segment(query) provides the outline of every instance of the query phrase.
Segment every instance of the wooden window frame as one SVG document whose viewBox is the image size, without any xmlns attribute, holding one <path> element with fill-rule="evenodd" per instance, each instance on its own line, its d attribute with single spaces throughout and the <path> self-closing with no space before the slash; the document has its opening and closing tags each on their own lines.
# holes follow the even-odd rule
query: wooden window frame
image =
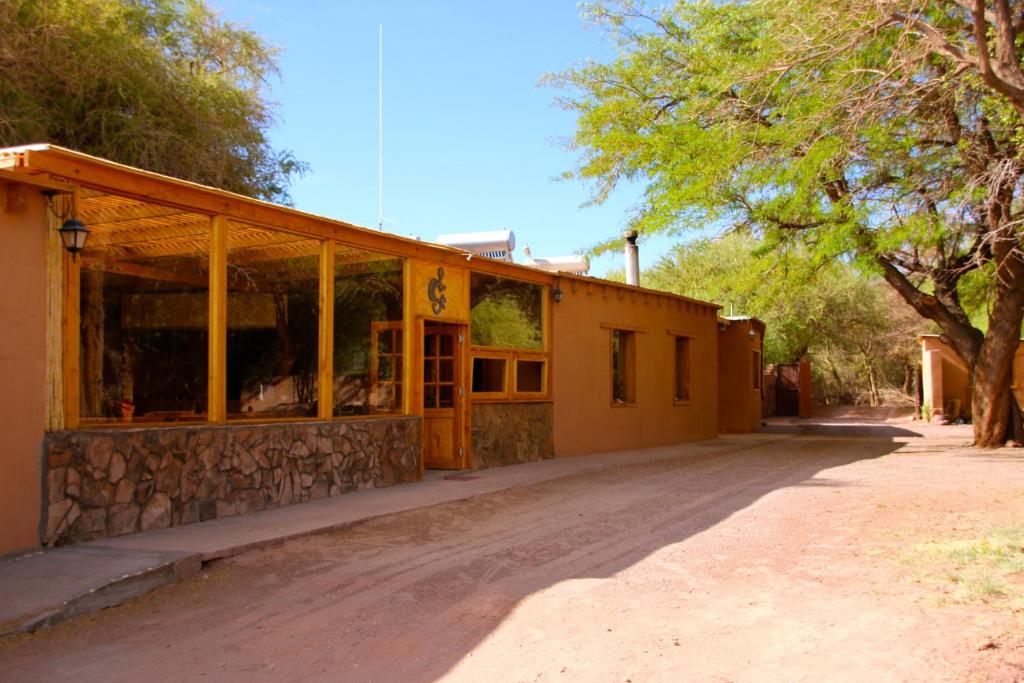
<svg viewBox="0 0 1024 683">
<path fill-rule="evenodd" d="M 510 370 L 512 363 L 510 353 L 487 350 L 478 350 L 474 347 L 471 351 L 469 393 L 471 400 L 476 401 L 509 400 L 511 393 L 511 379 Z M 474 362 L 477 358 L 504 361 L 503 386 L 502 390 L 497 392 L 476 392 L 472 391 Z"/>
<path fill-rule="evenodd" d="M 614 408 L 636 407 L 638 403 L 637 386 L 637 336 L 643 330 L 608 326 L 609 332 L 609 378 L 611 394 L 611 401 L 610 405 Z M 628 349 L 625 353 L 626 392 L 627 400 L 616 400 L 615 377 L 616 355 L 614 340 L 616 334 L 625 335 L 628 345 Z"/>
<path fill-rule="evenodd" d="M 692 401 L 691 370 L 692 366 L 692 350 L 693 336 L 669 331 L 672 341 L 673 366 L 672 387 L 674 405 L 689 405 Z M 685 389 L 685 398 L 679 398 L 678 386 L 680 377 L 679 356 L 678 345 L 681 340 L 686 340 L 685 351 L 686 358 L 684 383 Z"/>
<path fill-rule="evenodd" d="M 514 361 L 512 366 L 510 366 L 510 375 L 512 395 L 513 399 L 543 399 L 549 397 L 548 382 L 550 360 L 547 354 L 543 354 L 520 352 L 514 353 Z M 518 365 L 520 361 L 535 362 L 543 362 L 541 380 L 541 390 L 536 392 L 520 391 L 518 387 Z"/>
</svg>

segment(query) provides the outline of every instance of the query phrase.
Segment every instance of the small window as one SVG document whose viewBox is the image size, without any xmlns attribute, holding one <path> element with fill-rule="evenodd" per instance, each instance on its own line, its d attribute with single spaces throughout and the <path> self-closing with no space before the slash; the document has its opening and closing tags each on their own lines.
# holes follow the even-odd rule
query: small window
<svg viewBox="0 0 1024 683">
<path fill-rule="evenodd" d="M 634 404 L 636 399 L 635 388 L 635 333 L 631 331 L 619 330 L 612 330 L 611 342 L 612 366 L 612 398 L 614 404 Z"/>
<path fill-rule="evenodd" d="M 685 402 L 690 400 L 690 337 L 676 336 L 674 340 L 674 401 L 679 402 Z"/>
<path fill-rule="evenodd" d="M 541 360 L 516 360 L 516 380 L 515 389 L 516 393 L 542 393 L 544 390 L 544 377 L 545 361 Z"/>
<path fill-rule="evenodd" d="M 760 390 L 762 378 L 761 354 L 759 351 L 754 351 L 752 358 L 753 382 L 753 390 Z"/>
<path fill-rule="evenodd" d="M 491 358 L 475 357 L 473 361 L 472 380 L 472 393 L 504 393 L 506 389 L 506 374 L 507 360 L 503 358 Z"/>
</svg>

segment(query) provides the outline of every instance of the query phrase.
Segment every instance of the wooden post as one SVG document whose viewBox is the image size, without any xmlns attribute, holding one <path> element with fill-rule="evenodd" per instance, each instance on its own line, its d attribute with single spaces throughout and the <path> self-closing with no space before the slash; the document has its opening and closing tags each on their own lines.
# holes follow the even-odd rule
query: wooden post
<svg viewBox="0 0 1024 683">
<path fill-rule="evenodd" d="M 319 353 L 318 376 L 318 417 L 325 420 L 333 418 L 334 398 L 333 348 L 334 334 L 334 284 L 335 276 L 334 269 L 335 243 L 331 240 L 324 240 L 321 244 L 320 254 L 319 287 Z"/>
<path fill-rule="evenodd" d="M 227 324 L 227 242 L 228 220 L 222 215 L 211 216 L 210 233 L 209 282 L 208 387 L 208 421 L 214 423 L 223 423 L 226 419 L 226 348 Z"/>
</svg>

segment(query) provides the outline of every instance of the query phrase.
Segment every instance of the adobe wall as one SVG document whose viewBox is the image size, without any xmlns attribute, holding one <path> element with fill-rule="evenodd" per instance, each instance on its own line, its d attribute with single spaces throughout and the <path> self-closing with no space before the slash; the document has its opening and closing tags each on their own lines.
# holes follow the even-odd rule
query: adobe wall
<svg viewBox="0 0 1024 683">
<path fill-rule="evenodd" d="M 227 426 L 193 426 L 116 430 L 66 431 L 47 434 L 45 445 L 47 464 L 46 490 L 47 502 L 45 545 L 52 546 L 196 522 L 342 494 L 359 489 L 378 488 L 419 479 L 421 420 L 415 416 L 364 420 Z"/>
<path fill-rule="evenodd" d="M 944 416 L 946 402 L 953 400 L 960 401 L 961 416 L 969 416 L 971 411 L 971 399 L 967 367 L 951 347 L 941 341 L 939 336 L 921 336 L 922 352 L 922 385 L 925 403 L 931 406 L 933 416 Z"/>
<path fill-rule="evenodd" d="M 3 430 L 0 448 L 0 555 L 38 546 L 41 503 L 41 467 L 42 440 L 45 429 L 47 393 L 46 356 L 47 273 L 46 268 L 46 204 L 37 188 L 0 182 L 0 291 L 0 373 L 3 383 L 0 399 Z"/>
<path fill-rule="evenodd" d="M 753 324 L 746 321 L 735 321 L 728 324 L 725 330 L 718 332 L 718 373 L 719 391 L 718 412 L 719 416 L 718 431 L 724 434 L 753 432 L 759 430 L 762 417 L 762 390 L 754 386 L 753 352 L 761 350 L 761 338 L 759 332 L 753 340 L 748 336 Z"/>
<path fill-rule="evenodd" d="M 563 301 L 552 305 L 553 331 L 552 381 L 554 404 L 554 448 L 556 457 L 643 448 L 716 437 L 718 417 L 717 362 L 717 321 L 716 310 L 678 299 L 602 283 L 562 279 Z M 613 405 L 611 370 L 611 329 L 614 325 L 636 329 L 636 401 L 634 405 Z M 678 405 L 674 400 L 674 338 L 670 331 L 691 336 L 690 401 Z"/>
<path fill-rule="evenodd" d="M 924 396 L 924 402 L 932 407 L 932 415 L 939 416 L 945 414 L 945 403 L 952 399 L 959 400 L 961 404 L 961 417 L 969 417 L 971 413 L 971 394 L 967 367 L 951 347 L 942 341 L 938 335 L 920 335 L 919 340 L 922 350 L 922 392 Z M 1024 340 L 1022 340 L 1015 354 L 1013 369 L 1012 387 L 1019 403 L 1024 407 Z"/>
<path fill-rule="evenodd" d="M 530 403 L 474 403 L 472 407 L 471 448 L 473 469 L 481 469 L 554 458 L 553 426 L 554 422 L 554 411 L 552 402 Z"/>
</svg>

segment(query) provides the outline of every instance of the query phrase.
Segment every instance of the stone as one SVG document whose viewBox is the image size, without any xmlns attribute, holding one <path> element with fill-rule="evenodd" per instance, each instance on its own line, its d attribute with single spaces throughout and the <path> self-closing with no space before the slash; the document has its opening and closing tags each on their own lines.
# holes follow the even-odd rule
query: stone
<svg viewBox="0 0 1024 683">
<path fill-rule="evenodd" d="M 47 509 L 47 521 L 46 538 L 47 544 L 51 544 L 57 540 L 61 531 L 66 527 L 65 522 L 69 511 L 74 505 L 72 501 L 66 499 L 50 504 Z"/>
<path fill-rule="evenodd" d="M 126 479 L 122 479 L 117 485 L 115 496 L 115 503 L 120 504 L 124 504 L 131 503 L 135 492 L 136 486 L 134 483 Z"/>
<path fill-rule="evenodd" d="M 85 505 L 97 507 L 103 507 L 112 503 L 114 499 L 114 486 L 105 480 L 85 479 L 82 485 L 82 491 L 80 497 L 80 501 Z"/>
<path fill-rule="evenodd" d="M 198 459 L 193 458 L 187 461 L 182 468 L 179 489 L 179 494 L 182 502 L 188 502 L 194 497 L 206 473 L 206 470 L 203 463 Z"/>
<path fill-rule="evenodd" d="M 81 476 L 77 470 L 69 467 L 67 470 L 67 474 L 65 492 L 67 496 L 76 498 L 81 495 Z"/>
<path fill-rule="evenodd" d="M 106 521 L 107 513 L 106 508 L 91 508 L 82 511 L 81 515 L 77 522 L 75 531 L 77 536 L 86 540 L 104 537 L 106 530 Z"/>
<path fill-rule="evenodd" d="M 303 489 L 307 489 L 313 484 L 314 478 L 312 475 L 303 473 L 301 476 L 301 486 Z"/>
<path fill-rule="evenodd" d="M 124 477 L 127 468 L 127 464 L 123 456 L 119 453 L 114 453 L 110 459 L 109 472 L 109 479 L 111 483 L 116 484 Z"/>
<path fill-rule="evenodd" d="M 113 443 L 111 439 L 106 437 L 98 437 L 89 441 L 86 454 L 86 458 L 92 470 L 93 476 L 100 472 L 104 478 L 108 469 L 113 449 Z"/>
<path fill-rule="evenodd" d="M 284 477 L 281 481 L 277 493 L 277 503 L 280 505 L 286 505 L 291 503 L 293 491 L 292 488 L 292 477 Z"/>
<path fill-rule="evenodd" d="M 51 450 L 47 455 L 47 466 L 51 469 L 68 466 L 71 462 L 71 453 L 67 450 Z"/>
<path fill-rule="evenodd" d="M 59 467 L 51 470 L 47 473 L 47 485 L 48 503 L 51 504 L 58 502 L 66 498 L 67 467 Z"/>
<path fill-rule="evenodd" d="M 178 496 L 180 488 L 180 483 L 182 468 L 178 460 L 172 458 L 155 474 L 154 478 L 156 490 L 166 493 L 169 497 L 174 498 Z"/>
<path fill-rule="evenodd" d="M 106 520 L 106 536 L 117 536 L 131 533 L 137 530 L 140 513 L 137 506 L 128 504 L 118 504 L 110 507 Z M 121 483 L 125 483 L 123 479 Z"/>
<path fill-rule="evenodd" d="M 221 452 L 217 449 L 208 446 L 200 455 L 199 458 L 203 464 L 206 470 L 210 470 L 219 465 L 221 458 Z"/>
<path fill-rule="evenodd" d="M 164 492 L 156 492 L 142 511 L 140 522 L 141 531 L 157 528 L 163 528 L 170 525 L 171 515 L 171 502 L 169 497 Z"/>
<path fill-rule="evenodd" d="M 239 462 L 238 467 L 243 474 L 248 476 L 258 469 L 258 465 L 256 459 L 247 451 L 242 451 L 238 458 Z"/>
<path fill-rule="evenodd" d="M 327 482 L 323 480 L 319 480 L 314 483 L 310 489 L 310 499 L 315 500 L 320 499 L 328 496 L 329 490 Z"/>
</svg>

